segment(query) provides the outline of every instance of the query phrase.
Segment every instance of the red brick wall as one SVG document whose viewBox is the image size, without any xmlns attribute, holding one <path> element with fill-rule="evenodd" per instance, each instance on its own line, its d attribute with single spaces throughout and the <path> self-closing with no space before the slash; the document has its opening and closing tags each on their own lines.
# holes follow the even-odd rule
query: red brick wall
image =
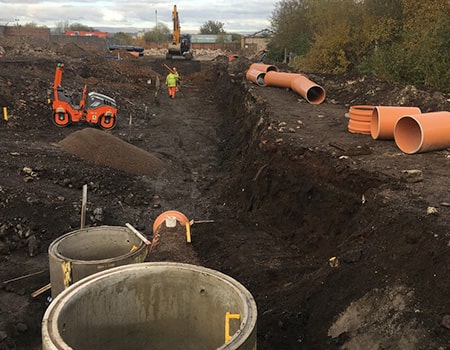
<svg viewBox="0 0 450 350">
<path fill-rule="evenodd" d="M 4 36 L 23 36 L 43 39 L 48 40 L 50 40 L 50 29 L 48 28 L 38 28 L 18 26 L 1 26 L 0 32 L 4 32 Z"/>
</svg>

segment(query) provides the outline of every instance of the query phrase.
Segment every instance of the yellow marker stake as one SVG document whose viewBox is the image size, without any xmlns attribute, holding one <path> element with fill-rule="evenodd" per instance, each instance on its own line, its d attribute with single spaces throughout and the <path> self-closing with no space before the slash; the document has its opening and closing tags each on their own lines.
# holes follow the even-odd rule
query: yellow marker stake
<svg viewBox="0 0 450 350">
<path fill-rule="evenodd" d="M 191 243 L 191 239 L 190 224 L 188 221 L 186 224 L 186 235 L 187 243 Z"/>
<path fill-rule="evenodd" d="M 226 343 L 233 337 L 228 333 L 230 333 L 230 329 L 229 325 L 230 319 L 240 319 L 240 314 L 231 314 L 230 312 L 226 312 L 225 319 L 225 343 Z"/>
<path fill-rule="evenodd" d="M 5 107 L 3 107 L 4 120 L 7 121 L 8 121 L 8 117 L 7 108 Z"/>
</svg>

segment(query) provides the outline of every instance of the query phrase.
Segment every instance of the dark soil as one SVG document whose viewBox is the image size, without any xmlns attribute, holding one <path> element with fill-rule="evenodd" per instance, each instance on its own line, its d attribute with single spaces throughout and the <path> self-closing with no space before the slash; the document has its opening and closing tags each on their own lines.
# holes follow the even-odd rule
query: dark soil
<svg viewBox="0 0 450 350">
<path fill-rule="evenodd" d="M 209 61 L 166 61 L 147 56 L 136 59 L 122 53 L 123 60 L 106 59 L 74 46 L 33 49 L 18 52 L 16 46 L 3 44 L 7 54 L 0 60 L 0 104 L 8 110 L 8 121 L 0 120 L 0 206 L 0 349 L 41 349 L 41 320 L 49 301 L 50 290 L 34 298 L 30 294 L 49 282 L 47 246 L 56 238 L 80 227 L 82 185 L 88 184 L 87 226 L 131 224 L 151 238 L 153 220 L 165 210 L 178 210 L 193 220 L 212 220 L 192 225 L 192 245 L 180 247 L 162 236 L 158 248 L 147 260 L 173 260 L 198 264 L 223 272 L 239 281 L 254 295 L 258 308 L 258 349 L 450 349 L 450 278 L 450 190 L 450 149 L 412 155 L 403 154 L 393 141 L 375 141 L 369 135 L 348 133 L 348 113 L 350 105 L 416 105 L 423 111 L 450 111 L 449 96 L 417 87 L 395 85 L 365 77 L 308 75 L 326 90 L 327 98 L 321 105 L 312 105 L 288 89 L 256 86 L 244 78 L 251 61 L 242 57 L 230 62 L 222 56 Z M 63 86 L 76 95 L 86 82 L 89 89 L 115 98 L 120 106 L 117 127 L 108 132 L 82 122 L 58 129 L 52 122 L 49 104 L 56 62 L 65 62 Z M 177 66 L 184 80 L 175 100 L 169 99 L 162 83 L 166 73 L 163 63 Z M 409 170 L 421 170 L 421 177 L 411 177 Z M 33 273 L 38 274 L 17 280 L 10 280 Z"/>
</svg>

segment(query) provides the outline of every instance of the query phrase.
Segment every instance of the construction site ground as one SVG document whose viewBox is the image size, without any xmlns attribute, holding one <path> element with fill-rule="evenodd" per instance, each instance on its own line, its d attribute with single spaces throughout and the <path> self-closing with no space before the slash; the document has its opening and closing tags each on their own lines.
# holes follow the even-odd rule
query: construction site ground
<svg viewBox="0 0 450 350">
<path fill-rule="evenodd" d="M 153 220 L 166 210 L 178 210 L 194 221 L 191 231 L 192 243 L 188 244 L 182 234 L 173 241 L 161 234 L 159 246 L 147 261 L 175 261 L 201 265 L 225 273 L 241 283 L 253 294 L 258 308 L 257 349 L 450 349 L 450 149 L 410 155 L 403 153 L 392 140 L 374 140 L 368 135 L 348 132 L 348 112 L 351 105 L 405 105 L 421 107 L 422 112 L 450 110 L 449 96 L 416 86 L 402 86 L 359 76 L 308 74 L 309 79 L 326 89 L 326 101 L 315 106 L 289 89 L 255 85 L 244 78 L 252 58 L 241 57 L 231 62 L 223 54 L 190 61 L 179 59 L 170 61 L 147 55 L 138 59 L 122 51 L 120 60 L 103 57 L 77 46 L 31 45 L 18 42 L 1 44 L 6 54 L 0 59 L 0 104 L 9 113 L 0 120 L 0 349 L 41 349 L 41 320 L 49 302 L 50 290 L 33 298 L 30 294 L 49 283 L 48 246 L 59 236 L 80 228 L 82 187 L 88 185 L 86 226 L 131 224 L 151 239 Z M 116 127 L 108 132 L 82 122 L 61 129 L 52 124 L 50 98 L 56 63 L 65 62 L 62 86 L 73 93 L 80 92 L 85 82 L 89 89 L 115 98 L 120 108 Z M 176 65 L 183 80 L 175 99 L 169 99 L 163 83 L 167 72 L 163 64 Z M 275 63 L 282 71 L 288 68 Z"/>
</svg>

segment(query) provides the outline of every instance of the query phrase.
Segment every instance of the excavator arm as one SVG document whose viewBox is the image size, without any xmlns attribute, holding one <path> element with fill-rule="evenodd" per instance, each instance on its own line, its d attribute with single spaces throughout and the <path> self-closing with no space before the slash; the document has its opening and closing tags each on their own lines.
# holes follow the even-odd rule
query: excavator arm
<svg viewBox="0 0 450 350">
<path fill-rule="evenodd" d="M 173 10 L 172 16 L 173 22 L 173 33 L 172 40 L 174 44 L 179 44 L 180 42 L 180 26 L 178 14 L 176 5 L 174 5 Z"/>
</svg>

